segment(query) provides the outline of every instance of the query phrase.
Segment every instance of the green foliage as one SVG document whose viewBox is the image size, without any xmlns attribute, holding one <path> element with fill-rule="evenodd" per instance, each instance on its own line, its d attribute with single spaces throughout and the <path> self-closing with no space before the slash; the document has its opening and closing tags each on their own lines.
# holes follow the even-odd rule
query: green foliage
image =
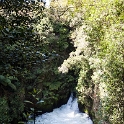
<svg viewBox="0 0 124 124">
<path fill-rule="evenodd" d="M 9 106 L 8 106 L 6 98 L 2 97 L 4 98 L 0 98 L 0 122 L 2 123 L 6 123 L 10 122 L 11 119 L 9 115 Z"/>
<path fill-rule="evenodd" d="M 72 48 L 70 44 L 69 37 L 69 28 L 68 30 L 69 25 L 67 25 L 61 22 L 61 20 L 57 20 L 57 19 L 53 17 L 55 11 L 49 12 L 53 15 L 51 17 L 48 12 L 50 11 L 44 11 L 44 14 L 42 19 L 37 22 L 39 23 L 34 24 L 34 31 L 38 33 L 39 34 L 39 38 L 42 43 L 42 49 L 39 50 L 39 54 L 41 55 L 41 60 L 42 62 L 38 68 L 38 64 L 37 63 L 37 67 L 35 67 L 32 74 L 28 73 L 26 78 L 33 80 L 33 82 L 32 84 L 37 87 L 38 86 L 40 86 L 42 89 L 43 97 L 44 101 L 41 106 L 42 106 L 43 110 L 47 105 L 49 109 L 50 108 L 53 108 L 54 105 L 57 106 L 57 102 L 61 99 L 63 98 L 67 98 L 68 94 L 69 94 L 69 90 L 72 90 L 68 88 L 73 86 L 73 82 L 75 79 L 71 77 L 68 76 L 70 75 L 65 75 L 61 74 L 58 72 L 58 68 L 64 59 L 65 58 L 67 58 L 69 52 Z M 31 89 L 34 89 L 30 86 L 29 85 L 27 89 L 33 90 Z M 64 91 L 65 95 L 65 96 L 62 95 Z"/>
<path fill-rule="evenodd" d="M 0 4 L 0 60 L 1 58 L 0 65 L 0 71 L 1 75 L 0 76 L 0 95 L 1 99 L 5 97 L 6 101 L 5 106 L 7 103 L 8 107 L 8 114 L 4 117 L 9 119 L 7 120 L 3 119 L 1 123 L 5 123 L 8 121 L 9 124 L 12 120 L 12 123 L 18 123 L 13 121 L 21 119 L 21 115 L 24 110 L 24 102 L 23 104 L 25 90 L 24 92 L 23 90 L 25 89 L 26 85 L 25 83 L 30 80 L 26 79 L 27 75 L 27 74 L 31 74 L 32 68 L 37 62 L 37 64 L 41 63 L 40 57 L 41 55 L 36 52 L 40 50 L 38 49 L 41 49 L 36 37 L 38 36 L 35 32 L 34 34 L 33 25 L 36 21 L 40 17 L 36 16 L 39 12 L 41 13 L 43 9 L 43 7 L 36 4 L 35 5 L 31 4 L 29 4 L 21 0 L 22 1 L 12 0 L 5 0 L 4 2 Z"/>
<path fill-rule="evenodd" d="M 2 75 L 0 75 L 0 83 L 1 83 L 5 86 L 9 86 L 12 90 L 16 91 L 16 86 L 13 84 L 12 84 L 10 79 L 5 77 Z"/>
<path fill-rule="evenodd" d="M 30 109 L 31 110 L 26 113 L 23 113 L 23 115 L 25 118 L 27 122 L 29 119 L 29 115 L 30 117 L 33 113 L 33 120 L 34 124 L 35 124 L 35 119 L 36 115 L 35 117 L 36 112 L 40 112 L 36 110 L 37 103 L 38 104 L 43 102 L 45 101 L 41 100 L 40 99 L 38 96 L 41 91 L 42 90 L 38 90 L 34 88 L 33 87 L 33 91 L 28 93 L 31 94 L 31 95 L 33 99 L 34 100 L 27 100 L 23 101 L 27 104 L 30 104 L 31 105 Z M 41 112 L 42 112 L 42 111 L 41 110 Z"/>
<path fill-rule="evenodd" d="M 73 70 L 79 75 L 77 87 L 78 96 L 79 100 L 87 109 L 94 119 L 94 123 L 100 123 L 98 124 L 106 123 L 119 124 L 123 123 L 123 84 L 124 80 L 123 76 L 124 64 L 124 59 L 123 55 L 124 51 L 124 28 L 123 30 L 124 23 L 123 18 L 124 20 L 124 2 L 121 0 L 114 0 L 110 2 L 106 1 L 107 0 L 101 1 L 80 1 L 79 4 L 74 0 L 73 1 L 69 1 L 68 5 L 72 4 L 74 8 L 72 12 L 77 18 L 77 21 L 82 19 L 82 25 L 78 25 L 74 31 L 72 32 L 71 37 L 73 41 L 74 46 L 76 49 L 75 51 L 71 52 L 69 57 L 62 65 L 59 69 L 61 72 L 66 73 L 70 70 Z M 87 106 L 88 99 L 92 99 L 90 106 Z M 74 20 L 73 15 L 71 19 L 69 20 Z M 91 105 L 93 114 L 91 111 Z M 82 12 L 82 18 L 81 14 Z"/>
<path fill-rule="evenodd" d="M 9 114 L 11 118 L 12 121 L 14 118 L 15 118 L 19 120 L 20 119 L 22 118 L 20 116 L 24 109 L 24 106 L 22 98 L 21 97 L 23 96 L 21 96 L 23 92 L 20 90 L 19 89 L 18 93 L 16 93 L 12 95 L 9 97 L 9 101 L 7 102 L 9 102 L 9 106 L 10 106 L 12 107 L 8 109 L 11 109 L 9 110 Z"/>
<path fill-rule="evenodd" d="M 0 98 L 0 116 L 1 114 L 0 118 L 0 122 L 2 123 L 6 123 L 8 124 L 15 118 L 16 118 L 20 119 L 20 115 L 24 109 L 24 106 L 23 101 L 22 101 L 20 96 L 18 95 L 20 94 L 14 93 L 13 95 L 9 95 L 9 98 L 5 97 Z"/>
</svg>

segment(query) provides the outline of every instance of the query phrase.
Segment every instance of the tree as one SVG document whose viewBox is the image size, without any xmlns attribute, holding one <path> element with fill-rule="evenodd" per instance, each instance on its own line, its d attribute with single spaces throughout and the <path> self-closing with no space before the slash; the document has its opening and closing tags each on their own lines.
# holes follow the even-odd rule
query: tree
<svg viewBox="0 0 124 124">
<path fill-rule="evenodd" d="M 0 59 L 2 60 L 0 63 L 0 86 L 1 98 L 5 98 L 7 103 L 5 108 L 9 108 L 6 120 L 2 123 L 8 122 L 9 123 L 11 122 L 17 124 L 19 119 L 21 121 L 21 116 L 24 110 L 24 108 L 28 107 L 24 104 L 24 100 L 30 100 L 31 95 L 27 94 L 32 91 L 34 87 L 38 90 L 42 90 L 41 94 L 38 96 L 39 98 L 44 97 L 44 104 L 53 104 L 52 108 L 56 106 L 58 101 L 62 99 L 67 97 L 70 91 L 69 88 L 73 83 L 74 78 L 71 76 L 60 74 L 58 73 L 57 69 L 65 58 L 67 58 L 68 54 L 72 48 L 72 47 L 69 41 L 69 32 L 68 25 L 64 24 L 61 20 L 57 20 L 53 15 L 54 11 L 49 12 L 48 9 L 44 10 L 44 6 L 38 3 L 30 3 L 22 1 L 11 0 L 7 0 L 1 4 L 0 25 Z M 63 94 L 64 91 L 64 96 L 59 97 L 58 93 L 59 94 Z M 71 82 L 69 85 L 66 81 Z M 49 92 L 47 91 L 49 87 Z"/>
<path fill-rule="evenodd" d="M 79 75 L 77 87 L 76 87 L 78 95 L 79 101 L 84 107 L 83 108 L 84 111 L 89 113 L 93 117 L 94 123 L 110 123 L 114 124 L 119 123 L 123 123 L 123 102 L 122 98 L 123 90 L 123 78 L 124 62 L 123 53 L 124 45 L 123 34 L 124 36 L 123 29 L 123 17 L 124 5 L 123 1 L 114 1 L 114 0 L 110 2 L 106 1 L 78 1 L 69 1 L 69 4 L 73 5 L 74 8 L 71 15 L 73 15 L 72 20 L 76 19 L 76 24 L 80 20 L 82 20 L 80 24 L 81 25 L 77 25 L 75 30 L 72 34 L 71 37 L 73 41 L 74 46 L 76 50 L 71 52 L 69 58 L 63 62 L 62 66 L 59 69 L 61 72 L 66 73 L 70 70 L 74 70 Z"/>
<path fill-rule="evenodd" d="M 12 0 L 5 0 L 0 6 L 1 11 L 0 16 L 0 57 L 1 61 L 0 64 L 0 74 L 1 72 L 0 79 L 0 89 L 1 94 L 0 97 L 4 97 L 7 101 L 6 107 L 7 107 L 11 106 L 8 111 L 8 116 L 5 121 L 5 122 L 9 122 L 13 121 L 13 123 L 17 123 L 16 119 L 17 120 L 20 119 L 21 112 L 24 110 L 24 105 L 23 103 L 25 91 L 25 82 L 26 84 L 25 78 L 27 74 L 31 71 L 31 65 L 34 65 L 37 57 L 36 54 L 36 49 L 35 51 L 37 41 L 36 40 L 37 35 L 34 33 L 32 24 L 37 21 L 36 12 L 38 15 L 39 11 L 38 10 L 42 11 L 43 7 L 38 6 L 37 4 L 35 5 L 27 3 L 22 0 L 18 1 L 16 0 L 10 1 Z M 10 113 L 12 112 L 13 114 Z"/>
</svg>

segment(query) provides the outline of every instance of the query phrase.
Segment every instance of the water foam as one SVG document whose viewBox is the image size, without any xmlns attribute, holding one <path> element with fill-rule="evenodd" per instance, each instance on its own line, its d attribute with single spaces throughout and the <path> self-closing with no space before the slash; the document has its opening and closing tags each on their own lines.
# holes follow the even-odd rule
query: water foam
<svg viewBox="0 0 124 124">
<path fill-rule="evenodd" d="M 68 104 L 63 105 L 59 108 L 54 109 L 53 112 L 47 113 L 44 114 L 37 117 L 35 123 L 36 124 L 93 124 L 93 123 L 87 114 L 83 113 L 80 112 L 78 107 L 77 98 L 73 98 L 73 95 L 71 95 L 67 103 Z M 28 124 L 33 124 L 33 122 L 28 122 Z"/>
</svg>

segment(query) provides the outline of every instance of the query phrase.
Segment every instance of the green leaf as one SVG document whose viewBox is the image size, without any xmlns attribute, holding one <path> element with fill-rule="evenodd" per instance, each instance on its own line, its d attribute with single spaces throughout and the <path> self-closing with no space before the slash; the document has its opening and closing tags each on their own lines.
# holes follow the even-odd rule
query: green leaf
<svg viewBox="0 0 124 124">
<path fill-rule="evenodd" d="M 36 104 L 43 103 L 45 101 L 41 100 L 36 103 Z"/>
<path fill-rule="evenodd" d="M 33 111 L 34 111 L 34 108 L 29 108 Z"/>
<path fill-rule="evenodd" d="M 0 83 L 4 85 L 5 86 L 7 86 L 7 82 L 5 82 L 5 78 L 6 79 L 3 75 L 0 75 Z"/>
<path fill-rule="evenodd" d="M 8 86 L 11 87 L 15 92 L 17 90 L 16 86 L 10 82 L 8 82 Z"/>
<path fill-rule="evenodd" d="M 38 101 L 39 101 L 39 98 L 34 98 Z"/>
<path fill-rule="evenodd" d="M 29 103 L 33 105 L 33 102 L 26 100 L 23 102 L 28 103 Z"/>
<path fill-rule="evenodd" d="M 5 81 L 8 85 L 11 84 L 11 80 L 7 78 L 6 77 Z"/>
</svg>

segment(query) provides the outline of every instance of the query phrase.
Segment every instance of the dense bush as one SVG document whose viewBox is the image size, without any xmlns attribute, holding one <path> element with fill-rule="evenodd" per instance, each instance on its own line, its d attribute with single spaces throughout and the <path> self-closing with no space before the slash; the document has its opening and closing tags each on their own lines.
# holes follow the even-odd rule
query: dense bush
<svg viewBox="0 0 124 124">
<path fill-rule="evenodd" d="M 36 14 L 37 9 L 37 13 L 43 9 L 43 7 L 41 7 L 41 9 L 36 5 L 25 3 L 24 1 L 20 1 L 14 0 L 13 1 L 9 0 L 5 0 L 4 2 L 0 4 L 0 53 L 0 57 L 1 61 L 0 62 L 0 74 L 1 72 L 0 79 L 0 95 L 1 99 L 5 98 L 6 102 L 5 107 L 3 110 L 7 113 L 5 117 L 7 119 L 2 119 L 2 123 L 10 123 L 12 120 L 14 124 L 15 123 L 19 120 L 23 110 L 24 110 L 24 103 L 23 103 L 25 91 L 24 91 L 26 84 L 27 80 L 26 77 L 27 73 L 31 73 L 32 67 L 36 62 L 38 56 L 36 56 L 37 52 L 36 47 L 37 42 L 36 37 L 38 36 L 34 33 L 33 28 L 33 23 L 36 23 L 38 17 L 33 15 Z M 7 108 L 9 110 L 5 110 Z"/>
<path fill-rule="evenodd" d="M 15 0 L 6 0 L 0 4 L 0 60 L 1 58 L 0 65 L 0 98 L 4 100 L 5 104 L 5 109 L 2 109 L 2 102 L 1 105 L 1 109 L 0 113 L 4 114 L 3 111 L 7 112 L 4 120 L 1 116 L 2 123 L 13 123 L 17 124 L 19 119 L 20 121 L 24 110 L 24 100 L 30 100 L 31 96 L 29 93 L 32 93 L 34 89 L 38 90 L 42 90 L 41 94 L 39 95 L 39 99 L 44 98 L 44 103 L 49 104 L 53 104 L 57 105 L 56 101 L 60 99 L 60 100 L 67 97 L 70 91 L 69 87 L 71 87 L 75 79 L 71 76 L 65 75 L 58 73 L 57 68 L 68 55 L 72 48 L 71 44 L 68 42 L 69 38 L 69 33 L 68 26 L 57 20 L 54 16 L 50 16 L 49 11 L 45 10 L 41 3 L 29 3 L 22 0 L 19 1 Z M 63 94 L 65 91 L 66 88 L 66 95 L 63 96 L 58 94 Z M 54 15 L 54 11 L 51 11 L 51 15 Z M 65 82 L 73 82 L 70 84 Z"/>
</svg>

